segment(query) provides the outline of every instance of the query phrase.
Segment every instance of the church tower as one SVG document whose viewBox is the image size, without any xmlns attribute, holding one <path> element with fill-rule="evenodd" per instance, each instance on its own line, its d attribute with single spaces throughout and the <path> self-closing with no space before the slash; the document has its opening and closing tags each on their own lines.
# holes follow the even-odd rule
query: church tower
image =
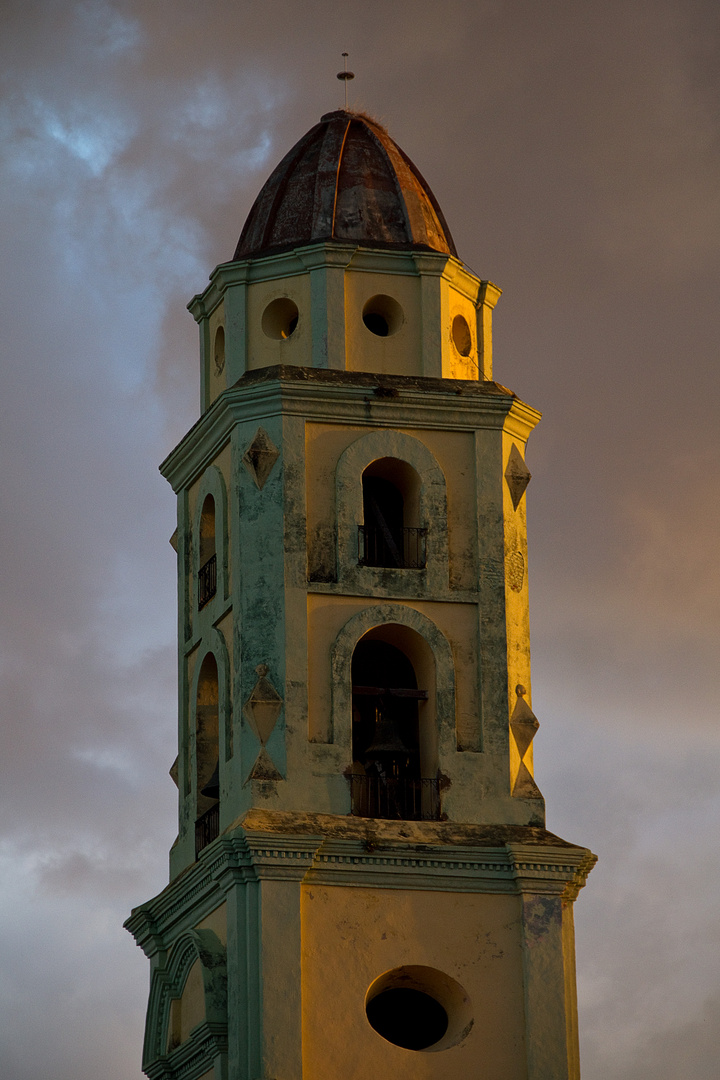
<svg viewBox="0 0 720 1080">
<path fill-rule="evenodd" d="M 363 114 L 342 110 L 328 113 L 291 149 L 266 182 L 249 214 L 232 260 L 215 268 L 208 287 L 188 305 L 200 328 L 201 417 L 160 468 L 178 496 L 179 755 L 172 771 L 179 792 L 179 832 L 170 854 L 170 883 L 160 895 L 134 910 L 126 925 L 152 962 L 143 1067 L 151 1080 L 575 1080 L 579 1077 L 572 907 L 595 856 L 545 831 L 544 801 L 533 777 L 532 741 L 539 726 L 531 707 L 526 530 L 526 442 L 540 415 L 493 379 L 491 323 L 501 290 L 460 263 L 441 209 L 415 166 L 379 124 Z"/>
</svg>

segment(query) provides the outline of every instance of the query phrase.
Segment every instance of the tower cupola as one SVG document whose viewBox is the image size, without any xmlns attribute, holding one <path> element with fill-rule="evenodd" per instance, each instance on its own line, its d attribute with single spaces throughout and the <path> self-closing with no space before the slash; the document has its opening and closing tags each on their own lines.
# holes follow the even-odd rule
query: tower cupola
<svg viewBox="0 0 720 1080">
<path fill-rule="evenodd" d="M 215 268 L 208 288 L 188 305 L 200 327 L 202 412 L 248 371 L 286 366 L 405 376 L 479 380 L 492 380 L 492 312 L 501 292 L 492 282 L 479 279 L 458 259 L 454 242 L 437 200 L 415 165 L 379 123 L 362 113 L 339 110 L 325 114 L 281 160 L 262 188 L 246 220 L 232 260 Z"/>
<path fill-rule="evenodd" d="M 233 259 L 238 260 L 318 242 L 335 242 L 398 249 L 426 249 L 457 257 L 454 242 L 436 198 L 414 164 L 392 139 L 382 125 L 365 114 L 340 110 L 328 113 L 294 145 L 271 174 L 254 203 L 241 234 Z"/>
</svg>

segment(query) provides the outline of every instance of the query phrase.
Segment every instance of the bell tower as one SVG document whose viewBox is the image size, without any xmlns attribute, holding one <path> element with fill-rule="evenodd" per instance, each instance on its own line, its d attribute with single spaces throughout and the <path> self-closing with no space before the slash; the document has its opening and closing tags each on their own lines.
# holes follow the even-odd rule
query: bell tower
<svg viewBox="0 0 720 1080">
<path fill-rule="evenodd" d="M 532 740 L 539 725 L 531 707 L 526 530 L 526 442 L 540 415 L 492 378 L 492 314 L 501 290 L 462 265 L 441 210 L 418 170 L 380 125 L 363 114 L 342 110 L 327 114 L 291 149 L 266 182 L 249 214 L 232 260 L 215 268 L 207 288 L 188 305 L 200 328 L 201 417 L 160 468 L 177 495 L 179 697 L 178 758 L 171 771 L 179 790 L 179 832 L 170 854 L 170 883 L 160 895 L 135 909 L 126 925 L 151 960 L 151 980 L 142 1068 L 152 1080 L 418 1080 L 575 1080 L 579 1077 L 572 907 L 595 856 L 546 832 L 543 798 L 533 776 Z"/>
</svg>

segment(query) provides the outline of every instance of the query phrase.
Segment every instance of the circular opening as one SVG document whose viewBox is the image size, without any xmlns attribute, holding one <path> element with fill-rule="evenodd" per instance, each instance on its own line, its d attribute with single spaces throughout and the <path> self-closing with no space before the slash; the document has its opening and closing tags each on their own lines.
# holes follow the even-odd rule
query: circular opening
<svg viewBox="0 0 720 1080">
<path fill-rule="evenodd" d="M 297 327 L 299 315 L 298 307 L 292 300 L 286 297 L 280 297 L 273 301 L 266 307 L 262 317 L 262 329 L 267 337 L 278 340 L 289 338 Z"/>
<path fill-rule="evenodd" d="M 428 994 L 416 989 L 397 987 L 381 992 L 369 1002 L 366 1009 L 368 1020 L 375 1031 L 388 1041 L 403 1048 L 414 1050 L 423 1050 L 439 1041 L 446 1033 L 448 1026 L 448 1016 L 442 1005 Z"/>
<path fill-rule="evenodd" d="M 465 357 L 470 355 L 472 348 L 472 341 L 470 329 L 468 323 L 462 315 L 456 315 L 453 320 L 452 325 L 452 339 L 455 347 L 461 356 Z"/>
<path fill-rule="evenodd" d="M 403 311 L 399 303 L 388 295 L 379 294 L 370 298 L 364 306 L 362 314 L 363 323 L 370 332 L 377 336 L 384 337 L 391 336 L 400 329 L 404 321 Z"/>
<path fill-rule="evenodd" d="M 368 1022 L 381 1037 L 393 1044 L 409 1050 L 436 1052 L 457 1045 L 465 1039 L 473 1026 L 472 1005 L 469 997 L 459 983 L 439 970 L 422 966 L 404 966 L 386 972 L 373 982 L 367 991 L 365 1005 Z"/>
</svg>

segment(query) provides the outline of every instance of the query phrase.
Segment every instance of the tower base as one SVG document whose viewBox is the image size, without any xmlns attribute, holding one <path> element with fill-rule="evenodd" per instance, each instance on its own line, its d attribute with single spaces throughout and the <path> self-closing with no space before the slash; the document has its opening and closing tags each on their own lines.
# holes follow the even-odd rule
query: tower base
<svg viewBox="0 0 720 1080">
<path fill-rule="evenodd" d="M 314 814 L 253 810 L 202 851 L 199 861 L 154 899 L 134 910 L 126 925 L 151 960 L 152 970 L 143 1064 L 148 1077 L 170 1080 L 365 1080 L 369 1078 L 466 1080 L 475 1074 L 487 1080 L 574 1080 L 579 1077 L 572 904 L 596 857 L 540 828 L 377 820 Z"/>
</svg>

